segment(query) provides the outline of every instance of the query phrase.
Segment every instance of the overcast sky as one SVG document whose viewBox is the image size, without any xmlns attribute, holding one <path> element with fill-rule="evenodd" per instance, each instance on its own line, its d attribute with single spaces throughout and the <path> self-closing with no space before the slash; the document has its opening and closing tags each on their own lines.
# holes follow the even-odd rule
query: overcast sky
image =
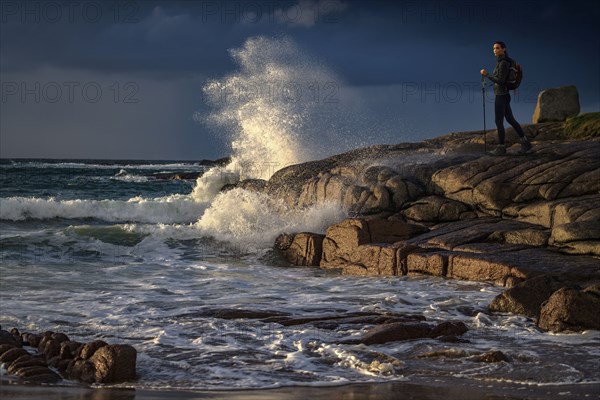
<svg viewBox="0 0 600 400">
<path fill-rule="evenodd" d="M 1 75 L 0 158 L 200 159 L 215 158 L 230 154 L 231 131 L 206 122 L 206 116 L 219 114 L 221 105 L 208 102 L 202 88 L 211 80 L 221 81 L 243 69 L 230 53 L 261 35 L 271 44 L 286 41 L 296 45 L 294 53 L 255 52 L 256 59 L 264 57 L 266 66 L 271 58 L 290 67 L 298 84 L 295 100 L 314 103 L 304 110 L 306 146 L 323 143 L 319 157 L 362 145 L 416 141 L 455 131 L 483 129 L 483 113 L 479 69 L 495 67 L 491 44 L 496 40 L 506 41 L 509 54 L 524 66 L 525 78 L 517 97 L 513 97 L 513 109 L 519 122 L 530 123 L 538 93 L 542 89 L 567 85 L 577 85 L 582 111 L 600 111 L 600 8 L 595 1 L 381 1 L 315 0 L 283 1 L 14 1 L 0 1 L 0 71 Z M 493 95 L 488 95 L 488 129 L 493 122 Z"/>
</svg>

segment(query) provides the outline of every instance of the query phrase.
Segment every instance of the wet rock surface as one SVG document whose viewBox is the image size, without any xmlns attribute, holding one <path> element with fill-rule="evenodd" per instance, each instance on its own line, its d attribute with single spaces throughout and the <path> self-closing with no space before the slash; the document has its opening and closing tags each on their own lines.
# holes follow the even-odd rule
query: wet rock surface
<svg viewBox="0 0 600 400">
<path fill-rule="evenodd" d="M 538 326 L 543 329 L 557 332 L 564 331 L 580 331 L 588 329 L 593 329 L 600 330 L 600 319 L 599 315 L 600 307 L 600 283 L 583 288 L 579 287 L 563 287 L 554 292 L 541 306 Z"/>
<path fill-rule="evenodd" d="M 430 338 L 438 338 L 449 342 L 450 337 L 457 337 L 467 332 L 468 328 L 465 324 L 459 321 L 446 321 L 437 325 L 421 322 L 398 322 L 388 323 L 374 327 L 364 334 L 357 342 L 368 345 L 375 344 L 381 344 L 396 341 L 410 340 Z"/>
<path fill-rule="evenodd" d="M 510 148 L 506 156 L 493 157 L 483 153 L 481 132 L 461 132 L 414 144 L 375 146 L 346 153 L 323 160 L 288 167 L 276 173 L 263 189 L 294 206 L 307 206 L 335 201 L 354 216 L 330 226 L 324 236 L 303 232 L 292 247 L 295 233 L 279 236 L 276 247 L 285 247 L 283 258 L 295 265 L 317 265 L 319 247 L 309 244 L 310 237 L 323 242 L 319 268 L 339 270 L 342 274 L 384 276 L 424 274 L 463 280 L 490 282 L 508 288 L 490 304 L 490 311 L 522 314 L 539 320 L 539 327 L 553 331 L 592 329 L 596 326 L 589 318 L 559 309 L 556 301 L 567 307 L 595 307 L 594 291 L 583 290 L 600 279 L 600 139 L 593 135 L 586 140 L 559 140 L 564 134 L 564 122 L 546 122 L 524 126 L 525 131 L 534 144 L 533 152 L 522 156 L 515 156 Z M 580 292 L 557 293 L 551 302 L 546 303 L 555 292 L 575 285 L 582 285 Z M 509 144 L 518 138 L 509 128 L 506 135 Z M 289 178 L 293 184 L 284 187 L 283 182 Z"/>
<path fill-rule="evenodd" d="M 309 233 L 298 233 L 294 235 L 288 235 L 284 234 L 279 236 L 276 241 L 275 248 L 281 256 L 294 265 L 303 266 L 319 266 L 321 261 L 324 235 Z"/>
<path fill-rule="evenodd" d="M 136 376 L 136 365 L 137 351 L 130 345 L 118 344 L 110 345 L 100 339 L 86 344 L 70 340 L 68 336 L 63 333 L 47 332 L 40 334 L 25 332 L 21 334 L 18 330 L 13 328 L 10 332 L 0 329 L 0 362 L 8 374 L 17 377 L 24 382 L 39 383 L 57 383 L 64 379 L 80 381 L 86 383 L 115 383 L 135 380 Z"/>
</svg>

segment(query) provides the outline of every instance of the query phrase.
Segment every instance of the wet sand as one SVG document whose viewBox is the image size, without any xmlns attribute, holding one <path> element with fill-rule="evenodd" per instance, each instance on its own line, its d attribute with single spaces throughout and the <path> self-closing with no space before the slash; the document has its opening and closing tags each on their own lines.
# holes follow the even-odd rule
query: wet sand
<svg viewBox="0 0 600 400">
<path fill-rule="evenodd" d="M 429 400 L 448 400 L 452 399 L 469 400 L 497 400 L 538 399 L 542 400 L 567 399 L 600 399 L 600 383 L 592 384 L 559 385 L 547 386 L 490 383 L 448 379 L 448 380 L 423 383 L 403 382 L 364 384 L 354 384 L 330 387 L 313 387 L 301 386 L 272 389 L 211 391 L 119 389 L 92 388 L 65 386 L 37 386 L 0 382 L 0 399 L 31 400 L 142 400 L 177 399 L 185 400 L 198 399 L 271 400 L 278 399 L 301 400 L 389 399 L 406 400 L 410 399 Z"/>
</svg>

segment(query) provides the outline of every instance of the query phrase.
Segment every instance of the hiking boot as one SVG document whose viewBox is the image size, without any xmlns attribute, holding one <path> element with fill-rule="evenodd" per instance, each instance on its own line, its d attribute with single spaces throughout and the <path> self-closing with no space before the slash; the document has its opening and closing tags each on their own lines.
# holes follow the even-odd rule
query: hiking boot
<svg viewBox="0 0 600 400">
<path fill-rule="evenodd" d="M 520 145 L 521 143 L 521 149 L 520 147 L 519 153 L 523 154 L 526 153 L 532 149 L 532 145 L 527 138 L 528 137 L 524 137 L 519 139 Z"/>
<path fill-rule="evenodd" d="M 504 144 L 500 145 L 498 145 L 495 149 L 490 152 L 491 155 L 495 155 L 497 156 L 506 154 L 506 148 Z"/>
</svg>

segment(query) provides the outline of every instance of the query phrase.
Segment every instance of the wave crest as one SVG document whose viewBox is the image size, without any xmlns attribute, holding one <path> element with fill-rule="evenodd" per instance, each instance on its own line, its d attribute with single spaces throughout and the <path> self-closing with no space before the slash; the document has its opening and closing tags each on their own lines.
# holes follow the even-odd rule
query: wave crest
<svg viewBox="0 0 600 400">
<path fill-rule="evenodd" d="M 0 199 L 0 220 L 21 221 L 31 219 L 50 219 L 55 218 L 74 219 L 93 218 L 110 222 L 176 223 L 194 222 L 207 206 L 194 201 L 190 196 L 180 195 L 171 195 L 166 197 L 150 199 L 135 197 L 126 201 L 120 200 L 57 200 L 53 198 L 46 199 L 33 197 L 28 198 L 22 197 L 13 197 Z"/>
</svg>

